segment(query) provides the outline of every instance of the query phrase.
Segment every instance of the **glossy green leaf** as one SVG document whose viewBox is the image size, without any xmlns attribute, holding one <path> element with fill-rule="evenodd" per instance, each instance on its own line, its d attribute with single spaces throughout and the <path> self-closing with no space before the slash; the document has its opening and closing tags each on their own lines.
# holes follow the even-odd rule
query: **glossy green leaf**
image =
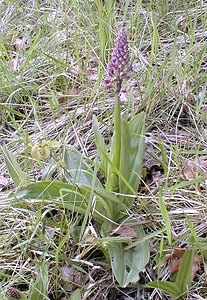
<svg viewBox="0 0 207 300">
<path fill-rule="evenodd" d="M 140 183 L 140 178 L 142 174 L 143 162 L 145 146 L 144 144 L 145 140 L 144 134 L 145 132 L 145 113 L 143 112 L 134 117 L 130 122 L 129 125 L 129 130 L 131 134 L 131 144 L 129 162 L 129 166 L 130 164 L 132 166 L 131 173 L 129 178 L 129 182 L 131 186 L 132 186 L 134 190 L 137 190 Z"/>
<path fill-rule="evenodd" d="M 175 283 L 167 281 L 154 281 L 149 283 L 145 286 L 148 288 L 155 288 L 159 289 L 164 292 L 177 299 L 178 298 L 182 295 L 182 292 L 179 288 Z"/>
<path fill-rule="evenodd" d="M 117 150 L 116 141 L 116 137 L 115 132 L 112 138 L 112 139 L 112 141 L 109 156 L 107 156 L 108 160 L 107 177 L 106 187 L 107 191 L 113 191 L 118 192 L 119 188 L 119 179 L 117 174 L 116 169 L 119 170 L 119 165 L 116 164 L 116 148 Z M 110 164 L 109 162 L 110 160 Z M 105 157 L 106 159 L 106 156 Z"/>
<path fill-rule="evenodd" d="M 121 177 L 119 177 L 119 185 L 120 193 L 125 194 L 134 194 L 131 190 L 137 191 L 140 181 L 142 175 L 144 152 L 144 141 L 145 119 L 145 113 L 140 113 L 133 118 L 128 124 L 126 121 L 122 120 L 121 133 L 121 146 L 120 165 L 120 169 L 121 173 L 127 182 L 127 184 L 123 181 Z M 124 201 L 128 207 L 131 207 L 135 199 L 129 197 Z"/>
<path fill-rule="evenodd" d="M 82 154 L 72 146 L 67 146 L 65 149 L 63 160 L 65 168 L 66 168 L 65 176 L 70 182 L 72 178 L 76 183 L 78 183 L 87 185 L 91 185 L 95 174 L 94 173 L 90 166 L 88 165 L 84 159 Z M 102 185 L 96 176 L 95 185 L 95 186 L 100 187 L 102 187 Z"/>
<path fill-rule="evenodd" d="M 128 124 L 125 119 L 121 119 L 121 142 L 120 161 L 119 170 L 125 179 L 128 181 L 133 167 L 129 162 L 131 147 L 131 137 Z M 125 183 L 124 183 L 120 177 L 119 178 L 119 192 L 122 193 L 128 193 L 129 190 Z"/>
<path fill-rule="evenodd" d="M 119 178 L 117 174 L 118 173 L 113 171 L 117 170 L 119 171 L 120 163 L 121 143 L 121 104 L 118 96 L 116 94 L 115 101 L 115 106 L 114 127 L 114 134 L 113 134 L 111 146 L 109 155 L 109 159 L 112 163 L 108 165 L 106 187 L 107 191 L 110 191 L 119 192 Z"/>
<path fill-rule="evenodd" d="M 125 287 L 130 283 L 134 283 L 138 282 L 139 278 L 139 273 L 144 270 L 145 266 L 149 259 L 149 246 L 147 240 L 134 247 L 125 251 L 126 243 L 113 241 L 107 243 L 107 247 L 109 251 L 111 264 L 113 272 L 120 286 Z M 137 232 L 140 239 L 144 238 L 144 232 L 141 226 L 136 226 L 132 228 Z"/>
<path fill-rule="evenodd" d="M 5 144 L 2 148 L 3 152 L 4 160 L 8 171 L 14 183 L 17 187 L 21 185 L 25 184 L 29 181 L 28 177 L 22 170 L 14 155 L 7 149 L 6 145 Z"/>
<path fill-rule="evenodd" d="M 182 293 L 186 293 L 190 287 L 191 286 L 192 272 L 194 256 L 194 251 L 191 249 L 187 249 L 181 261 L 177 275 L 176 280 L 176 284 L 182 292 Z"/>
<path fill-rule="evenodd" d="M 58 205 L 63 206 L 66 208 L 84 215 L 88 205 L 88 200 L 90 196 L 91 190 L 91 186 L 78 185 L 71 185 L 63 182 L 45 181 L 46 182 L 33 183 L 19 189 L 15 194 L 16 200 L 23 200 L 23 199 L 36 201 L 53 202 Z M 94 200 L 93 207 L 91 207 L 91 210 L 95 219 L 101 223 L 106 221 L 106 218 L 113 220 L 115 219 L 118 213 L 119 215 L 121 208 L 124 212 L 125 208 L 124 204 L 120 203 L 119 199 L 114 195 L 105 191 L 104 189 L 95 186 L 94 193 Z M 113 208 L 116 207 L 116 210 Z"/>
<path fill-rule="evenodd" d="M 100 202 L 100 205 L 104 206 L 105 215 L 113 221 L 115 221 L 122 217 L 123 217 L 123 212 L 127 211 L 126 210 L 126 206 L 122 203 L 118 197 L 102 188 L 98 188 L 96 187 L 94 191 L 95 195 L 98 197 L 99 203 L 98 201 L 96 208 L 98 209 L 96 210 L 100 212 L 103 210 L 102 209 L 99 205 Z"/>
<path fill-rule="evenodd" d="M 15 194 L 15 198 L 20 201 L 24 199 L 27 200 L 31 200 L 35 202 L 55 203 L 57 205 L 62 206 L 72 211 L 77 212 L 84 215 L 88 204 L 88 198 L 90 194 L 90 189 L 86 187 L 80 187 L 60 182 L 46 181 L 42 182 L 30 184 L 25 187 L 19 189 Z M 100 216 L 94 212 L 94 214 L 99 222 L 103 222 L 103 218 L 105 220 L 102 216 Z M 103 215 L 104 217 L 104 211 L 102 211 Z"/>
<path fill-rule="evenodd" d="M 104 172 L 104 176 L 106 176 L 107 172 L 107 165 L 108 167 L 107 159 L 106 161 L 104 154 L 103 156 L 103 151 L 106 155 L 108 154 L 108 150 L 103 137 L 100 131 L 100 130 L 97 118 L 96 116 L 93 116 L 93 128 L 95 136 L 95 143 L 97 148 L 98 154 L 101 160 L 101 168 L 102 168 Z"/>
<path fill-rule="evenodd" d="M 19 200 L 24 199 L 38 201 L 53 201 L 57 204 L 63 205 L 67 208 L 75 211 L 84 213 L 86 208 L 86 202 L 87 196 L 89 192 L 87 188 L 80 188 L 77 186 L 61 182 L 47 181 L 42 181 L 44 182 L 33 183 L 19 189 L 17 191 L 15 194 L 16 199 Z"/>
<path fill-rule="evenodd" d="M 130 191 L 131 193 L 131 195 L 133 195 L 137 197 L 137 191 L 136 191 L 132 188 L 128 182 L 123 176 L 121 173 L 115 166 L 108 156 L 103 152 L 103 154 L 108 163 L 108 164 L 110 167 L 110 168 L 114 173 L 115 174 L 120 177 L 122 181 L 123 181 Z M 106 187 L 106 190 L 109 192 L 112 190 Z"/>
</svg>

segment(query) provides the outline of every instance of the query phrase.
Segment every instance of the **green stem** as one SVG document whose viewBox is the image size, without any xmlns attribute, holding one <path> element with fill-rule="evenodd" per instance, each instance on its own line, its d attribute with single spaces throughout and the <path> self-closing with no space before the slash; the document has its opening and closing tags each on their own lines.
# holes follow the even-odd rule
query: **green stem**
<svg viewBox="0 0 207 300">
<path fill-rule="evenodd" d="M 120 164 L 121 146 L 121 103 L 119 97 L 120 92 L 121 88 L 122 81 L 120 79 L 117 83 L 116 89 L 115 102 L 115 118 L 114 122 L 115 140 L 115 146 L 114 159 L 114 163 L 117 169 L 119 170 L 120 168 Z M 117 192 L 118 190 L 119 192 L 119 179 L 117 174 L 113 174 L 116 179 Z"/>
<path fill-rule="evenodd" d="M 115 140 L 116 150 L 114 154 L 115 156 L 115 165 L 119 171 L 120 158 L 121 146 L 121 106 L 118 94 L 116 94 L 115 105 L 115 121 L 114 126 L 115 136 Z"/>
</svg>

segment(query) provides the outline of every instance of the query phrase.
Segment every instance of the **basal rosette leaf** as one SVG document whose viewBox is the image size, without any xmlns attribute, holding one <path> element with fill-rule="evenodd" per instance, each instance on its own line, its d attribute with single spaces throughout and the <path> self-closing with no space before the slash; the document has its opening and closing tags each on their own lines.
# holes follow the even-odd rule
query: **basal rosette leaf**
<svg viewBox="0 0 207 300">
<path fill-rule="evenodd" d="M 140 183 L 140 179 L 142 175 L 144 152 L 145 147 L 144 146 L 145 118 L 145 114 L 143 112 L 135 116 L 128 124 L 125 120 L 122 120 L 121 125 L 121 145 L 120 166 L 119 168 L 121 173 L 126 180 L 127 184 L 119 177 L 119 190 L 121 194 L 132 194 L 132 188 L 136 192 L 138 188 Z M 131 198 L 126 201 L 127 206 L 131 207 L 134 200 Z"/>
<path fill-rule="evenodd" d="M 4 160 L 8 171 L 14 183 L 17 187 L 21 185 L 23 185 L 29 182 L 30 181 L 29 178 L 26 173 L 24 173 L 16 159 L 16 158 L 7 148 L 5 144 L 2 148 Z"/>
<path fill-rule="evenodd" d="M 98 121 L 96 116 L 94 114 L 93 119 L 93 128 L 95 137 L 95 141 L 98 154 L 99 157 L 101 161 L 100 168 L 103 172 L 104 176 L 106 177 L 107 174 L 108 162 L 105 157 L 107 154 L 108 156 L 108 150 L 103 137 L 100 130 Z M 102 154 L 104 153 L 105 155 Z"/>
<path fill-rule="evenodd" d="M 126 287 L 130 283 L 135 283 L 139 281 L 139 273 L 143 271 L 145 267 L 149 260 L 149 246 L 147 241 L 143 239 L 143 242 L 141 242 L 136 246 L 129 249 L 125 249 L 127 244 L 123 242 L 112 241 L 107 244 L 107 247 L 109 251 L 112 270 L 118 282 L 121 287 Z M 142 240 L 145 235 L 141 225 L 133 226 L 133 230 L 138 234 L 138 239 Z"/>
<path fill-rule="evenodd" d="M 94 184 L 98 187 L 102 187 L 101 183 L 94 172 L 89 165 L 85 160 L 82 154 L 72 146 L 66 146 L 65 149 L 63 159 L 65 170 L 66 168 L 65 176 L 69 181 L 74 180 L 74 182 L 78 184 L 78 183 L 87 185 L 91 185 L 93 181 L 95 175 L 95 180 Z"/>
<path fill-rule="evenodd" d="M 137 190 L 140 183 L 140 178 L 142 174 L 143 163 L 145 146 L 145 114 L 146 113 L 142 112 L 141 113 L 135 116 L 129 123 L 129 129 L 131 137 L 130 153 L 129 160 L 129 165 L 132 166 L 130 175 L 129 180 L 129 184 L 132 186 L 134 190 Z"/>
<path fill-rule="evenodd" d="M 33 183 L 19 189 L 14 193 L 10 195 L 17 201 L 27 200 L 29 201 L 38 202 L 53 203 L 57 205 L 62 206 L 70 210 L 84 215 L 87 209 L 89 204 L 89 200 L 91 196 L 91 191 L 93 192 L 94 200 L 91 207 L 90 206 L 91 213 L 95 220 L 100 223 L 109 222 L 117 218 L 116 216 L 119 215 L 120 217 L 120 212 L 125 210 L 124 204 L 119 201 L 118 197 L 108 192 L 102 188 L 96 187 L 92 188 L 91 186 L 85 185 L 77 185 L 69 184 L 61 182 L 53 181 L 42 181 L 44 182 Z M 118 207 L 117 208 L 115 213 L 114 207 Z"/>
</svg>

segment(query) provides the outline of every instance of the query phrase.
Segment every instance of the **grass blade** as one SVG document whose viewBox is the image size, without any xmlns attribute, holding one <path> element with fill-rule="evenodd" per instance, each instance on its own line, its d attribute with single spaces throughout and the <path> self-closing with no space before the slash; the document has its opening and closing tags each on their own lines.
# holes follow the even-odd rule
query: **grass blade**
<svg viewBox="0 0 207 300">
<path fill-rule="evenodd" d="M 176 279 L 176 284 L 182 292 L 182 293 L 186 293 L 190 287 L 191 285 L 192 269 L 193 265 L 194 251 L 191 249 L 187 249 L 182 259 L 181 263 L 179 267 L 178 273 Z"/>
<path fill-rule="evenodd" d="M 7 149 L 6 145 L 5 144 L 2 148 L 3 152 L 4 160 L 8 171 L 14 183 L 17 187 L 24 184 L 28 183 L 29 179 L 25 173 L 22 170 L 14 155 Z"/>
<path fill-rule="evenodd" d="M 161 290 L 166 293 L 175 298 L 178 298 L 182 293 L 182 292 L 178 286 L 175 283 L 166 281 L 154 281 L 149 283 L 145 286 L 148 288 L 156 288 Z"/>
<path fill-rule="evenodd" d="M 160 188 L 159 193 L 159 204 L 163 219 L 165 223 L 168 239 L 169 245 L 172 245 L 172 235 L 171 222 L 165 205 L 164 201 L 162 197 L 162 191 Z"/>
</svg>

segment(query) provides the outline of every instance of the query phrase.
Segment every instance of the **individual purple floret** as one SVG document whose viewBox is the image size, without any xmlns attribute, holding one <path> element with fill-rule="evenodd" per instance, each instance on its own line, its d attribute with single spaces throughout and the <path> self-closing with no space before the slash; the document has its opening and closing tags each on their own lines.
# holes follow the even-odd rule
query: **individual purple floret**
<svg viewBox="0 0 207 300">
<path fill-rule="evenodd" d="M 8 287 L 6 291 L 6 295 L 7 297 L 11 297 L 15 299 L 21 299 L 21 293 L 17 289 L 12 287 Z"/>
<path fill-rule="evenodd" d="M 114 49 L 113 50 L 111 59 L 109 63 L 108 68 L 107 74 L 104 79 L 104 83 L 106 87 L 107 91 L 110 91 L 114 85 L 115 81 L 116 82 L 116 86 L 119 87 L 118 89 L 120 92 L 122 80 L 126 78 L 128 74 L 132 67 L 130 61 L 129 53 L 128 44 L 126 33 L 124 29 L 121 29 L 115 41 Z"/>
</svg>

